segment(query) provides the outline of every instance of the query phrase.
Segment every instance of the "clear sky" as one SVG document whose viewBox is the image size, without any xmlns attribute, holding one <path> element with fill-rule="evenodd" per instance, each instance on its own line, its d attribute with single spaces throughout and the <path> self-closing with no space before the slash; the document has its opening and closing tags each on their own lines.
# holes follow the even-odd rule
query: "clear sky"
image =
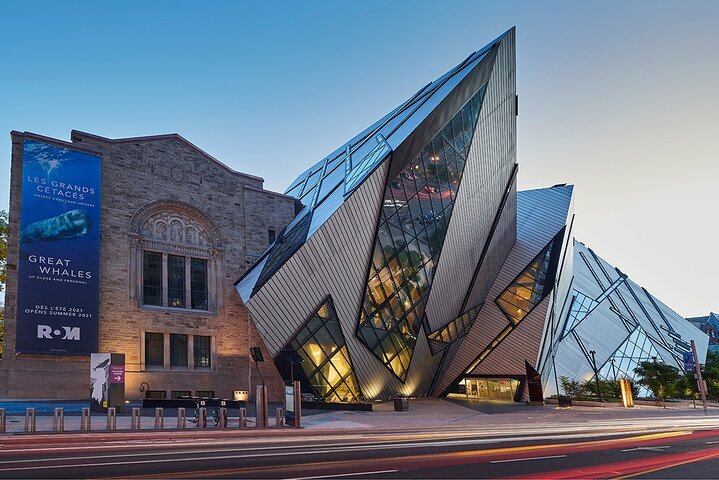
<svg viewBox="0 0 719 480">
<path fill-rule="evenodd" d="M 7 208 L 11 129 L 24 130 L 68 140 L 72 128 L 114 138 L 177 132 L 237 170 L 265 177 L 265 187 L 282 191 L 296 175 L 509 27 L 517 25 L 519 188 L 543 187 L 565 182 L 575 184 L 575 236 L 682 315 L 696 316 L 719 310 L 719 120 L 719 1 L 604 1 L 354 1 L 109 1 L 1 1 L 0 56 L 0 168 L 0 208 Z"/>
</svg>

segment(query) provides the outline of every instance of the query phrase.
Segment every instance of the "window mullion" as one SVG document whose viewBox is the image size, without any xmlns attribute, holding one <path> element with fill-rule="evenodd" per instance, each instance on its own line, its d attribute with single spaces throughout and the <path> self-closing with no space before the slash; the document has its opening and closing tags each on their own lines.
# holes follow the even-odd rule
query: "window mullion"
<svg viewBox="0 0 719 480">
<path fill-rule="evenodd" d="M 185 258 L 185 269 L 184 273 L 185 281 L 185 308 L 192 309 L 191 298 L 191 257 L 187 256 L 183 258 Z"/>
<path fill-rule="evenodd" d="M 162 254 L 162 305 L 167 308 L 168 305 L 168 255 L 165 251 Z"/>
</svg>

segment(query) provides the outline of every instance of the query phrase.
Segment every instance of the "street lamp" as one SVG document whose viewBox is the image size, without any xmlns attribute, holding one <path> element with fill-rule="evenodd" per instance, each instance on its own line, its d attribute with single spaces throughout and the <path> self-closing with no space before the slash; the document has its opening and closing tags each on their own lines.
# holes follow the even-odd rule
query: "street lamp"
<svg viewBox="0 0 719 480">
<path fill-rule="evenodd" d="M 596 360 L 595 357 L 596 353 L 593 349 L 589 353 L 591 354 L 592 358 L 592 362 L 595 375 L 595 377 L 599 402 L 602 402 L 602 400 L 600 384 L 598 376 L 598 372 L 596 364 Z"/>
</svg>

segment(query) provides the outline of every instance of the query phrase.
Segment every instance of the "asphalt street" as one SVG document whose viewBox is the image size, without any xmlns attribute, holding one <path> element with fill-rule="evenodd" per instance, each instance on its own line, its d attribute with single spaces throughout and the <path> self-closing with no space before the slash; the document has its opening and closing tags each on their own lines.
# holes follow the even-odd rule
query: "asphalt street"
<svg viewBox="0 0 719 480">
<path fill-rule="evenodd" d="M 716 478 L 719 464 L 719 428 L 705 429 L 692 424 L 686 428 L 664 421 L 660 423 L 613 425 L 609 423 L 592 425 L 544 426 L 484 429 L 480 426 L 462 428 L 421 430 L 413 429 L 382 432 L 294 431 L 207 431 L 132 433 L 13 436 L 0 439 L 0 478 L 99 478 L 141 476 L 152 478 L 287 478 L 303 479 L 344 478 Z"/>
</svg>

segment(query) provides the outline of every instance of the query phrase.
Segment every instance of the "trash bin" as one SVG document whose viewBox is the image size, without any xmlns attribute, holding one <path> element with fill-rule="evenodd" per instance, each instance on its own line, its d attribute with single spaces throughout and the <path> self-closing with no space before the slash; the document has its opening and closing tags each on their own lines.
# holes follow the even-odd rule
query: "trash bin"
<svg viewBox="0 0 719 480">
<path fill-rule="evenodd" d="M 572 407 L 572 397 L 564 395 L 560 395 L 558 398 L 558 403 L 559 407 Z"/>
<path fill-rule="evenodd" d="M 395 396 L 394 399 L 394 411 L 400 412 L 403 411 L 408 411 L 409 409 L 409 400 L 407 397 L 403 396 Z"/>
</svg>

